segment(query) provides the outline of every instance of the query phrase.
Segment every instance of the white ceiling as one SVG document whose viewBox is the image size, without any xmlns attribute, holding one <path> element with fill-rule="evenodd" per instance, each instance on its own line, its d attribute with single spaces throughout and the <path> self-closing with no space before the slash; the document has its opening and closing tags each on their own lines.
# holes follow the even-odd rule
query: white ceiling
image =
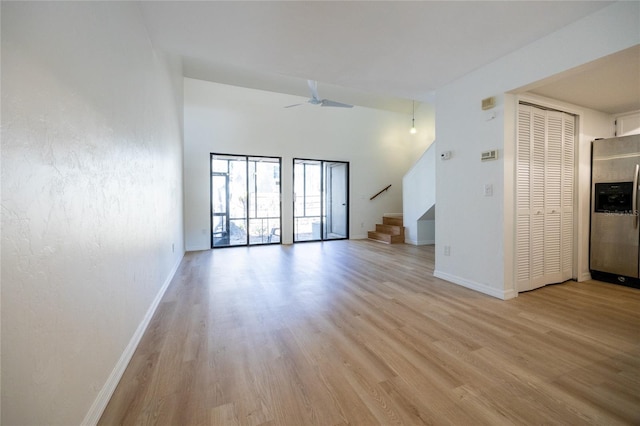
<svg viewBox="0 0 640 426">
<path fill-rule="evenodd" d="M 183 57 L 184 76 L 308 97 L 307 79 L 319 80 L 320 96 L 354 104 L 398 110 L 411 109 L 411 99 L 430 102 L 436 89 L 537 39 L 610 4 L 605 1 L 342 1 L 147 1 L 138 3 L 155 46 Z M 556 80 L 553 93 L 564 90 L 565 82 Z M 587 93 L 573 87 L 565 92 Z M 545 88 L 536 87 L 542 95 Z"/>
</svg>

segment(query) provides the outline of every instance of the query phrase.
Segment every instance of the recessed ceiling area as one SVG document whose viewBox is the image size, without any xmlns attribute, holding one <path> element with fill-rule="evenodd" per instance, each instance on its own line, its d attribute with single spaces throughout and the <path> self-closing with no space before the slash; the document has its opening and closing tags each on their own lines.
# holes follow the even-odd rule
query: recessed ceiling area
<svg viewBox="0 0 640 426">
<path fill-rule="evenodd" d="M 640 110 L 640 44 L 633 47 L 597 60 L 528 86 L 521 91 L 527 91 L 542 96 L 589 108 L 614 115 L 634 111 Z"/>
<path fill-rule="evenodd" d="M 411 113 L 411 100 L 432 103 L 437 89 L 536 40 L 609 5 L 612 1 L 432 1 L 398 2 L 302 1 L 290 2 L 268 1 L 167 1 L 157 2 L 141 1 L 138 5 L 154 45 L 182 58 L 184 76 L 215 82 L 308 97 L 307 79 L 317 80 L 320 95 L 341 102 Z M 640 90 L 638 82 L 638 48 L 599 61 L 528 87 L 533 93 L 610 113 L 640 109 Z"/>
</svg>

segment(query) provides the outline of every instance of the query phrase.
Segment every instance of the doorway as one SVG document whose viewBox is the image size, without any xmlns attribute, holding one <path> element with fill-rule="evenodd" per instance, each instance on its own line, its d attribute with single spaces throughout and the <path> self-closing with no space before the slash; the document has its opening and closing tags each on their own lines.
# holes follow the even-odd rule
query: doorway
<svg viewBox="0 0 640 426">
<path fill-rule="evenodd" d="M 348 193 L 349 183 L 349 162 L 300 159 L 294 159 L 294 242 L 347 239 L 349 235 L 349 217 L 348 213 L 349 201 Z"/>
<path fill-rule="evenodd" d="M 276 157 L 244 156 L 239 155 L 211 154 L 211 248 L 280 243 L 281 213 L 281 198 L 280 181 L 281 159 Z"/>
</svg>

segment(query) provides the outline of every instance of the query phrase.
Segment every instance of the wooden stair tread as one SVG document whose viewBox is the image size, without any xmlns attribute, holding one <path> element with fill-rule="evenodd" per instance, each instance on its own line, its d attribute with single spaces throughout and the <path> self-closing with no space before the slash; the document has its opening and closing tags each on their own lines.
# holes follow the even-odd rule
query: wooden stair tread
<svg viewBox="0 0 640 426">
<path fill-rule="evenodd" d="M 368 238 L 372 240 L 389 244 L 395 244 L 404 242 L 404 236 L 398 235 L 392 235 L 378 232 L 374 231 L 368 231 Z"/>
<path fill-rule="evenodd" d="M 403 224 L 403 218 L 401 217 L 395 217 L 384 216 L 383 219 L 383 224 L 388 225 L 401 226 L 402 228 Z"/>
<path fill-rule="evenodd" d="M 403 218 L 400 216 L 383 216 L 383 224 L 376 224 L 376 228 L 375 231 L 368 231 L 368 238 L 372 240 L 389 244 L 393 244 L 404 243 L 404 233 Z"/>
<path fill-rule="evenodd" d="M 394 235 L 404 235 L 404 227 L 395 225 L 377 224 L 376 225 L 376 232 L 384 233 Z"/>
</svg>

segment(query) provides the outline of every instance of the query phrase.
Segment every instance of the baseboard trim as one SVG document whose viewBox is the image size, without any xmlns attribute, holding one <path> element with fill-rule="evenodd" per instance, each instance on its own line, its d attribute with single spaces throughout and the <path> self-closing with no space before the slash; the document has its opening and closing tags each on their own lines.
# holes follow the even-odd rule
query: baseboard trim
<svg viewBox="0 0 640 426">
<path fill-rule="evenodd" d="M 419 246 L 426 245 L 435 245 L 435 240 L 415 240 L 407 238 L 406 240 L 405 238 L 405 243 L 408 244 Z"/>
<path fill-rule="evenodd" d="M 82 425 L 96 425 L 100 419 L 103 413 L 130 361 L 159 304 L 179 267 L 184 256 L 184 254 L 173 267 L 142 320 L 119 359 L 104 385 L 97 396 L 81 424 Z"/>
<path fill-rule="evenodd" d="M 478 282 L 473 281 L 453 275 L 441 271 L 435 270 L 433 275 L 436 277 L 467 288 L 504 300 L 512 299 L 518 295 L 513 289 L 505 290 L 500 290 Z"/>
</svg>

